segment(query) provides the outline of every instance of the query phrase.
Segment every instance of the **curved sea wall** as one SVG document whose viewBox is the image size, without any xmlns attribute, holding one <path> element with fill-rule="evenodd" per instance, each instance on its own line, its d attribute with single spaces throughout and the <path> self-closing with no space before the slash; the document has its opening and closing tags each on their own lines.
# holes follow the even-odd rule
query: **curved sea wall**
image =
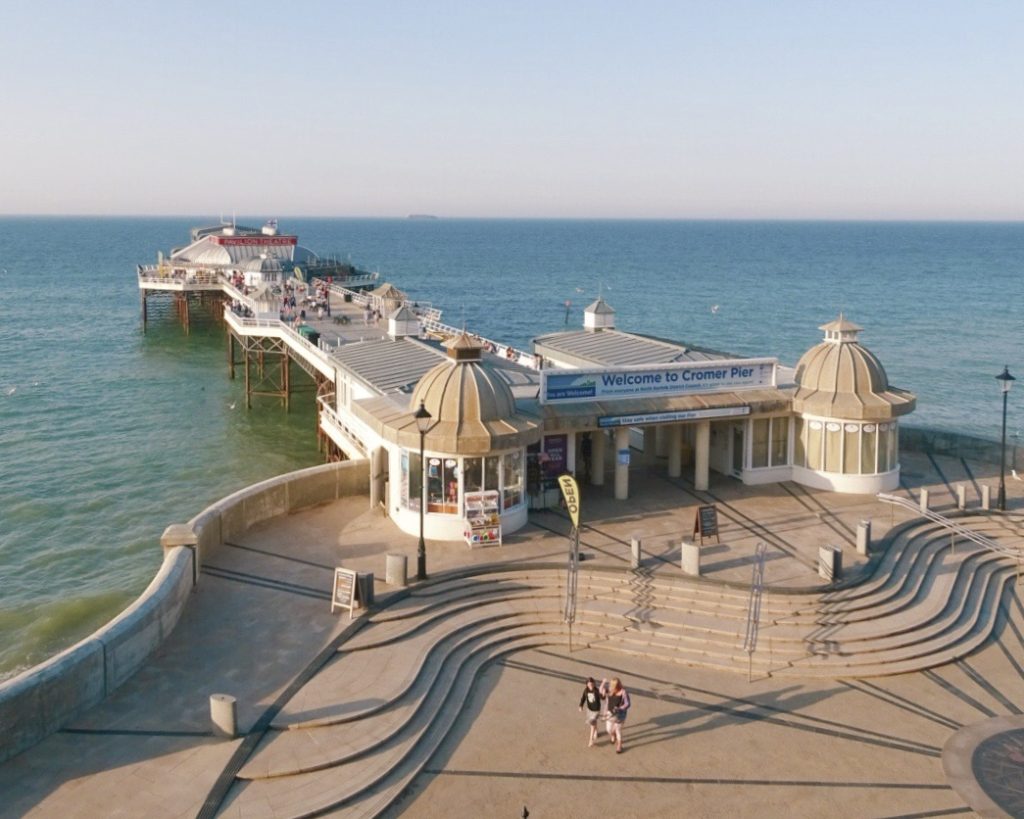
<svg viewBox="0 0 1024 819">
<path fill-rule="evenodd" d="M 168 528 L 179 545 L 169 543 L 165 532 L 163 564 L 145 591 L 122 613 L 88 637 L 46 661 L 0 685 L 0 761 L 8 759 L 57 730 L 85 710 L 100 702 L 137 671 L 173 630 L 189 600 L 203 560 L 225 542 L 264 520 L 368 491 L 369 461 L 349 461 L 304 469 L 260 482 L 215 502 L 187 523 Z"/>
</svg>

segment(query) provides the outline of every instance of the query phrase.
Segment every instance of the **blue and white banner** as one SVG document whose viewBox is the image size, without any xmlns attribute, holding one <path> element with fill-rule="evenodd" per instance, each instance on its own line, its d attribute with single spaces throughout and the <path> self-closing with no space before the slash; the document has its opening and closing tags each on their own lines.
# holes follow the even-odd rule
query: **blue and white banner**
<svg viewBox="0 0 1024 819">
<path fill-rule="evenodd" d="M 664 397 L 691 394 L 720 392 L 769 387 L 775 385 L 777 358 L 693 362 L 655 366 L 567 370 L 542 370 L 540 402 L 544 404 Z"/>
<path fill-rule="evenodd" d="M 598 426 L 602 428 L 621 426 L 642 426 L 663 423 L 711 418 L 735 417 L 746 416 L 750 414 L 750 406 L 741 407 L 715 408 L 708 409 L 659 412 L 633 415 L 611 416 L 602 416 L 598 418 Z"/>
</svg>

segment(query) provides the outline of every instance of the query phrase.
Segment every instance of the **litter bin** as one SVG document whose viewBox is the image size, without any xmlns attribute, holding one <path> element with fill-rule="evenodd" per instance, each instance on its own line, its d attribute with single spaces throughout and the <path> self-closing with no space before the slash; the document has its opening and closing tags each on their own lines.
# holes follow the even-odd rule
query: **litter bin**
<svg viewBox="0 0 1024 819">
<path fill-rule="evenodd" d="M 346 303 L 351 303 L 352 301 L 352 294 L 347 292 L 343 294 L 343 301 Z"/>
<path fill-rule="evenodd" d="M 374 573 L 370 572 L 365 573 L 361 572 L 357 574 L 357 587 L 359 599 L 363 608 L 371 608 L 374 604 Z"/>
</svg>

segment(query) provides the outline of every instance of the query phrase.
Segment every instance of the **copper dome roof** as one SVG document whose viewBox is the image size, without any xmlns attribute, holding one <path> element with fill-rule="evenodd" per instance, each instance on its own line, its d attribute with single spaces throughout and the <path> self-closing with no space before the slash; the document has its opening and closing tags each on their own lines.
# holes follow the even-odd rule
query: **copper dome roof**
<svg viewBox="0 0 1024 819">
<path fill-rule="evenodd" d="M 876 356 L 858 342 L 857 337 L 862 328 L 839 315 L 839 319 L 819 327 L 826 333 L 825 340 L 806 352 L 797 364 L 795 381 L 797 385 L 793 400 L 793 410 L 801 414 L 843 419 L 882 421 L 911 412 L 915 408 L 916 398 L 913 394 L 890 386 L 884 367 Z"/>
</svg>

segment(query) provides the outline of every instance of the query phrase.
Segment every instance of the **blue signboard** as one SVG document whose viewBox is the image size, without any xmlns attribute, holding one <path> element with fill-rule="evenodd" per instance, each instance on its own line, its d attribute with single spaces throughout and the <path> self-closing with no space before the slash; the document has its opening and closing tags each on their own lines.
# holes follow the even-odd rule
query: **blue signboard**
<svg viewBox="0 0 1024 819">
<path fill-rule="evenodd" d="M 567 403 L 585 401 L 665 397 L 679 395 L 761 388 L 774 386 L 777 360 L 773 358 L 706 361 L 656 366 L 569 370 L 565 371 L 549 370 L 542 371 L 541 403 Z"/>
</svg>

